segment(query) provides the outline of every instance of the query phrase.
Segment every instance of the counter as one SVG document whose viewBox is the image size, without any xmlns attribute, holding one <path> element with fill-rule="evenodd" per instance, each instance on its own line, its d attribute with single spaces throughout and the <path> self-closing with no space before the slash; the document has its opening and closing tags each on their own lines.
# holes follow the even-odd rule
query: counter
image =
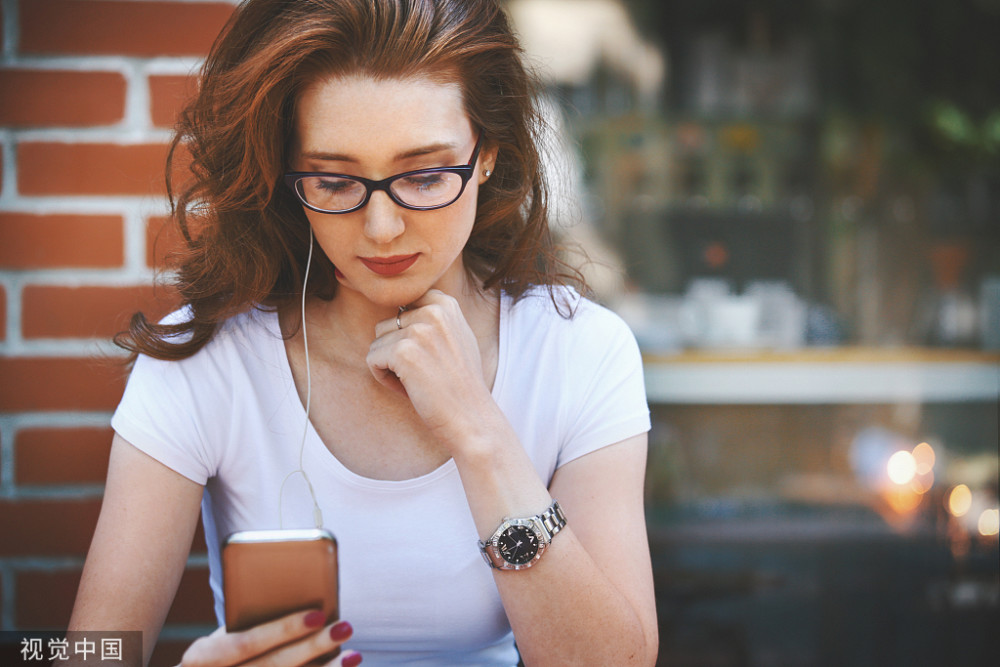
<svg viewBox="0 0 1000 667">
<path fill-rule="evenodd" d="M 850 404 L 873 403 L 944 403 L 1000 400 L 1000 353 L 911 347 L 893 348 L 846 347 L 842 348 L 803 348 L 792 351 L 734 351 L 694 350 L 668 354 L 644 353 L 647 394 L 650 404 Z"/>
</svg>

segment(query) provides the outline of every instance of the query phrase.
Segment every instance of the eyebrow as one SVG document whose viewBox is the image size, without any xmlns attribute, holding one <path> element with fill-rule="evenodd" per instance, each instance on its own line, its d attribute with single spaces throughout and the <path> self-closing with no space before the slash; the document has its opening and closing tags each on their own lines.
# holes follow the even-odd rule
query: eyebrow
<svg viewBox="0 0 1000 667">
<path fill-rule="evenodd" d="M 457 150 L 457 144 L 450 142 L 441 142 L 419 147 L 398 153 L 393 157 L 393 161 L 400 161 L 411 158 L 418 157 L 448 150 Z M 354 163 L 360 162 L 357 158 L 351 155 L 321 151 L 308 151 L 301 154 L 304 158 L 323 161 L 336 161 Z"/>
</svg>

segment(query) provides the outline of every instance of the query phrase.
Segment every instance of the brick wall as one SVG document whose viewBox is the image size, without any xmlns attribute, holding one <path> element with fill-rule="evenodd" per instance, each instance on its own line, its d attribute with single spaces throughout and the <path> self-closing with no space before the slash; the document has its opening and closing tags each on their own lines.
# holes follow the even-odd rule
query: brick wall
<svg viewBox="0 0 1000 667">
<path fill-rule="evenodd" d="M 136 309 L 158 317 L 174 305 L 164 290 L 152 288 L 152 279 L 170 244 L 160 231 L 167 209 L 163 194 L 163 165 L 175 111 L 194 84 L 192 74 L 232 9 L 232 1 L 183 0 L 0 0 L 0 383 L 0 630 L 61 629 L 68 621 L 83 561 L 99 510 L 111 436 L 108 421 L 125 384 L 122 356 L 108 341 Z M 180 648 L 213 624 L 203 541 L 198 537 L 153 664 L 174 664 Z"/>
</svg>

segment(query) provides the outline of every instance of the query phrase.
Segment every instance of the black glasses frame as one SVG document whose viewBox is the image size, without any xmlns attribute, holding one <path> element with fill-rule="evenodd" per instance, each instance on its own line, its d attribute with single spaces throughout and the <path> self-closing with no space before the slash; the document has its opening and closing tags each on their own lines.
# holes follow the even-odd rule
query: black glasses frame
<svg viewBox="0 0 1000 667">
<path fill-rule="evenodd" d="M 440 209 L 455 203 L 462 195 L 473 173 L 482 146 L 482 133 L 480 133 L 468 164 L 463 165 L 420 169 L 397 174 L 381 180 L 373 180 L 362 177 L 330 172 L 287 172 L 284 176 L 284 182 L 295 194 L 304 206 L 315 212 L 333 215 L 344 214 L 356 211 L 366 206 L 374 191 L 384 191 L 392 201 L 401 207 L 410 210 L 424 211 Z M 458 174 L 462 181 L 461 187 L 455 198 L 445 203 L 431 206 L 414 206 L 401 201 L 391 190 L 392 183 L 398 179 L 425 174 L 442 172 Z M 366 190 L 365 197 L 357 205 L 348 209 L 332 211 L 315 207 L 308 202 L 299 187 L 299 181 L 309 177 L 333 177 L 354 181 L 362 184 Z"/>
</svg>

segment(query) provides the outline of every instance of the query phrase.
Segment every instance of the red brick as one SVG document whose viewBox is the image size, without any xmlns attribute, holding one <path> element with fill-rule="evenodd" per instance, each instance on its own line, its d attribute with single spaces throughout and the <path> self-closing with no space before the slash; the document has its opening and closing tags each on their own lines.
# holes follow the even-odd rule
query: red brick
<svg viewBox="0 0 1000 667">
<path fill-rule="evenodd" d="M 124 77 L 120 73 L 7 69 L 0 69 L 0 88 L 4 93 L 0 98 L 0 124 L 12 126 L 72 126 L 105 125 L 119 122 L 124 115 L 126 84 Z"/>
<path fill-rule="evenodd" d="M 221 2 L 192 3 L 188 2 L 125 2 L 113 0 L 20 0 L 20 51 L 27 54 L 94 54 L 148 56 L 171 55 L 205 55 L 233 10 L 232 4 Z"/>
<path fill-rule="evenodd" d="M 149 663 L 148 667 L 172 667 L 180 665 L 182 656 L 184 652 L 190 645 L 193 642 L 189 640 L 160 640 L 157 643 Z"/>
<path fill-rule="evenodd" d="M 67 627 L 82 572 L 78 570 L 61 571 L 24 571 L 17 574 L 16 622 L 18 627 L 36 629 L 63 628 Z M 167 617 L 167 623 L 186 624 L 214 624 L 213 600 L 208 581 L 208 568 L 200 567 L 188 567 L 182 576 L 177 593 Z"/>
<path fill-rule="evenodd" d="M 146 229 L 146 246 L 147 252 L 146 261 L 148 267 L 162 269 L 170 267 L 172 254 L 183 249 L 183 240 L 180 231 L 170 218 L 156 216 L 148 219 Z"/>
<path fill-rule="evenodd" d="M 104 483 L 106 476 L 113 431 L 108 427 L 47 428 L 23 429 L 18 433 L 14 443 L 15 453 L 15 484 L 25 484 Z"/>
<path fill-rule="evenodd" d="M 121 216 L 35 215 L 20 213 L 0 212 L 0 269 L 75 268 L 113 268 L 122 266 L 124 259 L 124 224 Z"/>
<path fill-rule="evenodd" d="M 71 410 L 111 411 L 119 402 L 124 389 L 127 373 L 126 368 L 120 359 L 20 357 L 0 357 L 0 412 Z"/>
<path fill-rule="evenodd" d="M 164 174 L 167 146 L 163 144 L 136 144 L 130 145 L 75 143 L 23 143 L 18 146 L 18 192 L 27 195 L 140 195 L 165 193 Z"/>
<path fill-rule="evenodd" d="M 44 285 L 27 285 L 22 292 L 22 334 L 26 339 L 37 338 L 108 338 L 125 329 L 131 316 L 138 311 L 143 311 L 151 320 L 158 320 L 178 306 L 176 299 L 171 299 L 166 289 L 152 286 L 112 287 L 106 286 L 73 287 Z"/>
<path fill-rule="evenodd" d="M 181 664 L 181 657 L 193 641 L 189 639 L 160 639 L 153 650 L 153 654 L 149 661 L 149 667 L 172 667 Z M 210 634 L 215 628 L 215 622 L 205 630 L 205 634 Z"/>
<path fill-rule="evenodd" d="M 4 287 L 0 284 L 0 341 L 6 340 L 6 310 L 7 308 L 6 291 Z"/>
<path fill-rule="evenodd" d="M 51 571 L 22 571 L 17 574 L 16 579 L 17 585 L 15 607 L 15 617 L 18 627 L 37 629 L 66 629 L 69 621 L 82 573 L 80 569 Z"/>
<path fill-rule="evenodd" d="M 192 553 L 194 554 L 207 555 L 207 546 L 203 526 L 199 519 L 199 525 L 196 531 L 192 545 Z"/>
<path fill-rule="evenodd" d="M 178 113 L 186 102 L 196 91 L 197 77 L 182 75 L 153 75 L 149 76 L 150 105 L 151 119 L 154 125 L 162 127 L 173 127 Z"/>
<path fill-rule="evenodd" d="M 215 624 L 213 596 L 209 584 L 209 571 L 207 566 L 201 567 L 189 566 L 184 572 L 171 608 L 166 619 L 166 623 L 183 624 Z"/>
<path fill-rule="evenodd" d="M 89 547 L 100 509 L 100 498 L 92 499 L 38 499 L 22 500 L 0 499 L 0 534 L 3 538 L 0 542 L 0 556 L 7 557 L 42 556 L 84 556 Z"/>
</svg>

